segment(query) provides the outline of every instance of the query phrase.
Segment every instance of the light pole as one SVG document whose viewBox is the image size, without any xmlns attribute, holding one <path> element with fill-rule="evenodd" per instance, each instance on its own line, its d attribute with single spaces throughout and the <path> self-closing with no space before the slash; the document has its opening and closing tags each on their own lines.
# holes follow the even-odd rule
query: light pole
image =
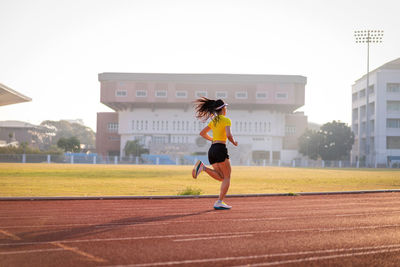
<svg viewBox="0 0 400 267">
<path fill-rule="evenodd" d="M 365 93 L 366 101 L 365 111 L 366 113 L 366 141 L 365 160 L 366 166 L 369 167 L 370 163 L 370 130 L 369 123 L 370 125 L 369 116 L 369 47 L 370 43 L 382 43 L 383 36 L 384 30 L 361 30 L 359 31 L 355 31 L 354 34 L 357 43 L 367 43 L 367 73 L 366 94 Z M 361 155 L 361 131 L 359 132 L 359 159 Z M 360 119 L 359 125 L 362 125 L 362 117 Z"/>
</svg>

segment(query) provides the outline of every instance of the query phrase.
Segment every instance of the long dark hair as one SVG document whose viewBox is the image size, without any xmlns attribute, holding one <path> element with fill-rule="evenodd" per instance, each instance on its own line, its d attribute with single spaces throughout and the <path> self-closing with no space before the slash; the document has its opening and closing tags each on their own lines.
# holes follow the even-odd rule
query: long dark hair
<svg viewBox="0 0 400 267">
<path fill-rule="evenodd" d="M 194 101 L 196 113 L 196 118 L 199 119 L 204 122 L 211 118 L 212 118 L 215 124 L 219 121 L 219 116 L 218 116 L 221 112 L 222 108 L 221 108 L 217 110 L 217 108 L 222 104 L 219 102 L 225 103 L 221 100 L 215 100 L 209 99 L 205 97 L 202 97 Z"/>
</svg>

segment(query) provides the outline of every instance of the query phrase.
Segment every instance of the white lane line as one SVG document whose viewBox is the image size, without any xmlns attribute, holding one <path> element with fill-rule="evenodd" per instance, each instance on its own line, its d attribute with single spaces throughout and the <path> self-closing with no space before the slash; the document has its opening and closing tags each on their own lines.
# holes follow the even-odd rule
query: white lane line
<svg viewBox="0 0 400 267">
<path fill-rule="evenodd" d="M 159 262 L 139 264 L 120 265 L 104 266 L 107 267 L 137 267 L 160 266 L 175 265 L 190 264 L 205 263 L 226 261 L 245 260 L 252 260 L 266 258 L 278 257 L 299 256 L 313 254 L 319 254 L 338 253 L 343 252 L 345 253 L 354 251 L 371 250 L 372 252 L 377 251 L 389 250 L 394 252 L 395 251 L 400 250 L 400 244 L 395 244 L 393 245 L 380 246 L 366 247 L 346 248 L 340 249 L 331 249 L 311 251 L 305 251 L 282 253 L 264 254 L 260 255 L 240 256 L 236 256 L 217 258 L 202 259 L 188 260 L 175 261 Z M 361 253 L 369 253 L 368 252 L 358 252 Z M 340 255 L 346 255 L 344 254 L 337 254 Z M 252 263 L 251 266 L 255 266 Z M 350 254 L 355 254 L 354 252 Z M 283 264 L 282 262 L 278 264 Z M 277 265 L 278 263 L 274 264 Z"/>
<path fill-rule="evenodd" d="M 139 222 L 125 223 L 127 224 L 121 223 L 110 223 L 106 222 L 102 224 L 100 223 L 95 224 L 91 223 L 86 224 L 80 223 L 74 224 L 70 224 L 50 225 L 31 225 L 15 226 L 10 226 L 0 227 L 4 229 L 26 228 L 46 228 L 71 227 L 92 226 L 101 228 L 102 227 L 106 227 L 127 226 L 153 226 L 170 224 L 170 222 L 159 223 L 145 222 Z"/>
<path fill-rule="evenodd" d="M 29 242 L 11 243 L 6 243 L 0 244 L 0 246 L 17 246 L 21 245 L 44 244 L 50 244 L 55 242 L 60 243 L 72 243 L 95 242 L 125 241 L 136 240 L 161 239 L 188 238 L 201 237 L 205 237 L 220 236 L 222 233 L 202 233 L 198 234 L 187 234 L 169 235 L 147 236 L 128 237 L 118 238 L 93 239 L 69 240 L 60 240 L 48 242 L 46 241 Z M 255 231 L 235 232 L 227 232 L 223 233 L 225 236 L 230 235 L 255 235 L 271 233 L 280 233 L 303 232 L 336 232 L 343 231 L 366 230 L 374 230 L 386 228 L 396 228 L 400 227 L 400 224 L 389 224 L 387 225 L 375 225 L 355 227 L 328 228 L 318 228 L 296 229 L 291 229 Z"/>
<path fill-rule="evenodd" d="M 64 227 L 87 226 L 104 227 L 127 226 L 131 227 L 144 226 L 153 226 L 164 225 L 172 223 L 176 223 L 209 222 L 218 222 L 221 220 L 214 219 L 192 220 L 173 220 L 173 219 L 167 222 L 147 222 L 139 221 L 128 223 L 106 223 L 108 222 L 94 224 L 90 223 L 85 224 L 83 223 L 72 224 L 48 225 L 23 225 L 5 226 L 1 226 L 2 229 L 31 228 Z M 382 215 L 396 213 L 400 213 L 400 211 L 390 212 L 382 212 L 360 213 L 338 214 L 325 214 L 316 216 L 310 215 L 300 216 L 296 216 L 296 219 L 305 219 L 309 220 L 311 218 L 345 217 L 360 216 L 367 216 L 372 215 L 376 217 Z M 264 221 L 287 220 L 292 220 L 294 216 L 289 216 L 285 217 L 279 217 L 257 218 L 225 218 L 224 221 L 230 221 L 234 222 L 239 221 Z"/>
<path fill-rule="evenodd" d="M 397 249 L 386 249 L 371 251 L 354 253 L 340 254 L 312 257 L 305 258 L 290 260 L 285 260 L 272 262 L 268 262 L 255 264 L 251 264 L 251 266 L 269 266 L 286 264 L 307 262 L 331 259 L 343 258 L 346 257 L 365 256 L 377 254 L 387 253 L 391 253 L 400 251 L 400 248 Z M 237 267 L 245 267 L 249 265 L 237 265 L 239 266 L 234 266 Z"/>
<path fill-rule="evenodd" d="M 224 236 L 206 237 L 192 238 L 184 239 L 180 239 L 172 240 L 175 242 L 195 241 L 202 240 L 219 239 L 236 238 L 243 237 L 247 237 L 254 236 L 251 234 L 246 234 L 244 235 L 232 235 Z"/>
<path fill-rule="evenodd" d="M 45 249 L 27 250 L 12 251 L 4 252 L 0 252 L 0 255 L 8 255 L 19 254 L 36 253 L 45 252 L 60 251 L 64 251 L 64 249 L 62 248 L 54 248 L 52 249 Z"/>
<path fill-rule="evenodd" d="M 0 229 L 0 233 L 2 233 L 2 234 L 7 236 L 14 240 L 21 240 L 21 238 L 20 238 L 14 234 L 11 233 L 7 231 L 3 230 Z"/>
<path fill-rule="evenodd" d="M 58 242 L 52 242 L 53 245 L 61 248 L 65 250 L 70 251 L 77 254 L 82 256 L 90 260 L 97 262 L 105 262 L 107 261 L 101 258 L 85 252 L 78 249 L 79 248 L 71 247 L 67 246 Z"/>
</svg>

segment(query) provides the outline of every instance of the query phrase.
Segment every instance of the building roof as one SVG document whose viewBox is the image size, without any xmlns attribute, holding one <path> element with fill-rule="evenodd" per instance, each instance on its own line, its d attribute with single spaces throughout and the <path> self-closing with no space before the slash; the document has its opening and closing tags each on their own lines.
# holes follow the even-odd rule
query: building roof
<svg viewBox="0 0 400 267">
<path fill-rule="evenodd" d="M 97 76 L 99 81 L 148 81 L 171 82 L 198 82 L 205 83 L 209 82 L 214 83 L 241 83 L 258 82 L 278 82 L 299 83 L 306 84 L 308 78 L 298 75 L 275 75 L 253 74 L 219 74 L 215 73 L 211 74 L 194 74 L 186 73 L 188 74 L 178 73 L 119 73 L 107 72 L 105 73 L 101 73 Z"/>
<path fill-rule="evenodd" d="M 400 70 L 400 58 L 398 58 L 394 60 L 387 63 L 377 68 L 372 71 L 370 71 L 370 74 L 379 70 Z M 355 81 L 357 83 L 359 81 L 365 79 L 367 75 L 365 74 L 360 78 Z"/>
<path fill-rule="evenodd" d="M 38 126 L 25 122 L 21 121 L 13 121 L 9 120 L 11 121 L 0 121 L 0 128 L 29 128 L 29 129 L 33 128 L 37 128 Z"/>
<path fill-rule="evenodd" d="M 23 102 L 27 102 L 32 101 L 32 99 L 19 93 L 8 87 L 0 83 L 0 106 L 14 104 Z"/>
</svg>

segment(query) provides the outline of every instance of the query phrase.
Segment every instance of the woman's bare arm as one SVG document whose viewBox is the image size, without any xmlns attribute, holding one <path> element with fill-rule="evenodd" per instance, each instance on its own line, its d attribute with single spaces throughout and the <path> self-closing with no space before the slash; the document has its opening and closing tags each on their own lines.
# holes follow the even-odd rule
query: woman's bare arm
<svg viewBox="0 0 400 267">
<path fill-rule="evenodd" d="M 230 126 L 226 126 L 225 128 L 227 137 L 230 142 L 234 145 L 237 146 L 238 144 L 237 140 L 236 142 L 233 136 L 231 131 L 231 127 Z"/>
<path fill-rule="evenodd" d="M 207 126 L 200 132 L 200 136 L 201 136 L 207 140 L 212 141 L 213 141 L 213 139 L 208 133 L 211 129 L 211 128 Z"/>
</svg>

